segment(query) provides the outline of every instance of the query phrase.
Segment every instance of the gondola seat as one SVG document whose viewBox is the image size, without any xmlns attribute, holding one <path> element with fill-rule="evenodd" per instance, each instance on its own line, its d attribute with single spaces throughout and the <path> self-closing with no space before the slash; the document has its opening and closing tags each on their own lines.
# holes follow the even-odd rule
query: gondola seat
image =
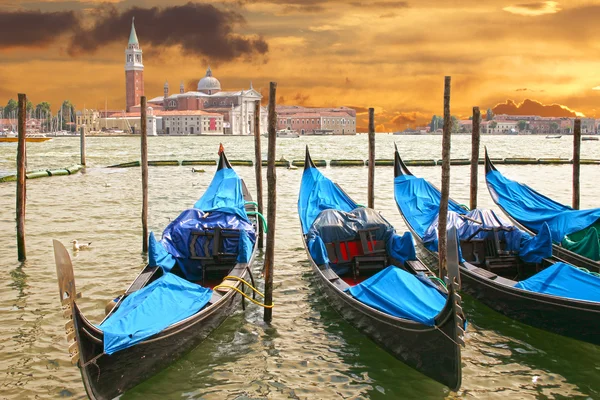
<svg viewBox="0 0 600 400">
<path fill-rule="evenodd" d="M 226 274 L 234 265 L 239 254 L 225 251 L 225 240 L 233 238 L 239 238 L 241 233 L 239 229 L 231 229 L 221 228 L 217 226 L 211 230 L 191 231 L 190 234 L 191 238 L 190 245 L 190 259 L 202 261 L 202 285 L 206 284 L 207 274 L 212 272 L 222 274 Z M 203 246 L 203 255 L 197 255 L 196 244 L 200 237 L 206 237 Z"/>
</svg>

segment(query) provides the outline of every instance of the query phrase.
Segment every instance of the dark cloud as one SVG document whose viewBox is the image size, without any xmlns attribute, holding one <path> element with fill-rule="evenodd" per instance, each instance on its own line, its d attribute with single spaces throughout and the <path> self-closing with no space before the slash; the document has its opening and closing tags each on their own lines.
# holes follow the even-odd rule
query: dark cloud
<svg viewBox="0 0 600 400">
<path fill-rule="evenodd" d="M 69 49 L 69 54 L 92 53 L 109 42 L 120 42 L 128 35 L 132 18 L 136 17 L 136 29 L 142 45 L 147 44 L 158 47 L 180 46 L 182 53 L 208 57 L 214 60 L 230 60 L 244 55 L 265 54 L 268 50 L 268 44 L 261 38 L 245 37 L 234 33 L 234 27 L 245 24 L 244 16 L 234 11 L 223 11 L 209 4 L 189 3 L 180 6 L 144 8 L 134 7 L 122 12 L 112 5 L 105 5 L 95 10 L 96 16 L 94 25 L 89 29 L 81 28 L 76 31 Z"/>
<path fill-rule="evenodd" d="M 544 117 L 577 117 L 576 111 L 572 110 L 566 106 L 558 104 L 554 104 L 546 105 L 534 100 L 526 99 L 521 103 L 517 103 L 510 99 L 503 103 L 497 104 L 493 109 L 494 114 L 523 115 L 536 115 Z"/>
<path fill-rule="evenodd" d="M 513 6 L 515 7 L 525 9 L 533 11 L 542 10 L 546 9 L 548 5 L 547 2 L 536 2 L 534 3 L 529 3 L 517 4 Z"/>
<path fill-rule="evenodd" d="M 142 47 L 147 45 L 147 50 L 153 52 L 166 47 L 179 47 L 182 53 L 188 55 L 203 56 L 215 61 L 226 61 L 256 55 L 264 55 L 269 51 L 268 43 L 261 37 L 246 36 L 235 33 L 234 29 L 246 24 L 245 18 L 236 11 L 219 9 L 209 4 L 189 3 L 183 5 L 160 8 L 156 7 L 149 8 L 133 7 L 122 11 L 113 5 L 105 4 L 88 11 L 88 17 L 84 24 L 82 16 L 71 11 L 65 12 L 48 12 L 34 11 L 0 12 L 0 25 L 4 31 L 15 33 L 0 36 L 0 49 L 17 46 L 41 47 L 62 40 L 64 35 L 71 35 L 67 50 L 71 56 L 87 53 L 93 53 L 103 46 L 116 42 L 123 43 L 129 35 L 132 18 L 136 17 L 136 28 Z"/>
<path fill-rule="evenodd" d="M 19 46 L 28 47 L 43 47 L 52 43 L 64 34 L 70 33 L 80 25 L 77 17 L 74 12 L 70 11 L 51 12 L 31 11 L 17 11 L 15 12 L 0 12 L 0 25 L 4 34 L 0 35 L 0 48 L 7 48 Z"/>
</svg>

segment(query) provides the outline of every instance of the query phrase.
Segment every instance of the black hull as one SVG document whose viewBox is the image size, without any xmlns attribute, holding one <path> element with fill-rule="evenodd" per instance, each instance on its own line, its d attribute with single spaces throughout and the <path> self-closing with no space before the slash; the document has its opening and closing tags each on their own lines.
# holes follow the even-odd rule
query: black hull
<svg viewBox="0 0 600 400">
<path fill-rule="evenodd" d="M 307 254 L 317 279 L 319 287 L 327 297 L 332 307 L 346 320 L 357 329 L 398 359 L 416 370 L 456 391 L 460 388 L 462 379 L 461 358 L 462 331 L 463 321 L 457 314 L 459 306 L 457 304 L 454 291 L 451 287 L 446 305 L 442 311 L 436 318 L 436 327 L 431 327 L 415 322 L 392 317 L 367 306 L 336 288 L 323 273 L 321 269 L 312 259 L 307 249 Z"/>
<path fill-rule="evenodd" d="M 118 396 L 154 375 L 200 343 L 230 315 L 239 307 L 240 297 L 234 291 L 230 291 L 214 304 L 210 305 L 199 313 L 143 342 L 109 355 L 103 354 L 103 337 L 102 332 L 92 325 L 81 313 L 76 303 L 73 314 L 73 318 L 79 352 L 79 360 L 78 364 L 86 391 L 91 400 L 110 400 Z M 244 279 L 248 279 L 248 272 L 238 275 Z"/>
<path fill-rule="evenodd" d="M 465 264 L 460 264 L 461 290 L 477 299 L 490 308 L 506 316 L 531 326 L 564 336 L 594 344 L 600 345 L 600 304 L 591 302 L 579 301 L 536 293 L 518 289 L 498 283 L 472 272 Z M 419 251 L 427 252 L 437 267 L 438 256 L 436 252 L 432 252 L 424 247 L 418 236 L 413 233 L 419 247 Z"/>
</svg>

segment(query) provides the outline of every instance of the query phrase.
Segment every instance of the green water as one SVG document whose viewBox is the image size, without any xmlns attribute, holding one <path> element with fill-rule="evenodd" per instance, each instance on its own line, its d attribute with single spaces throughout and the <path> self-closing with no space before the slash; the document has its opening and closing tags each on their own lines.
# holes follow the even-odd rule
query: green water
<svg viewBox="0 0 600 400">
<path fill-rule="evenodd" d="M 301 242 L 296 204 L 302 170 L 277 169 L 278 188 L 274 308 L 274 318 L 271 327 L 262 323 L 262 310 L 252 305 L 232 316 L 203 343 L 167 369 L 123 396 L 123 399 L 270 399 L 291 398 L 308 399 L 371 398 L 440 399 L 445 398 L 484 399 L 600 398 L 600 347 L 557 336 L 511 321 L 464 295 L 464 307 L 470 321 L 463 356 L 463 384 L 459 393 L 453 393 L 396 360 L 342 320 L 316 288 Z M 15 182 L 0 184 L 0 233 L 3 245 L 0 249 L 0 399 L 49 398 L 86 398 L 78 369 L 70 365 L 59 302 L 51 240 L 55 238 L 66 244 L 74 239 L 92 242 L 93 250 L 72 255 L 78 289 L 84 295 L 79 303 L 87 317 L 96 322 L 102 318 L 106 301 L 121 293 L 146 262 L 141 252 L 141 176 L 139 168 L 108 169 L 104 166 L 139 159 L 139 138 L 88 138 L 86 173 L 33 180 L 27 181 L 27 263 L 17 263 L 14 215 Z M 191 167 L 151 167 L 149 174 L 149 228 L 157 234 L 183 209 L 191 206 L 209 184 L 214 167 L 203 167 L 207 173 L 191 173 Z M 149 139 L 149 160 L 216 158 L 218 143 L 222 141 L 230 159 L 253 159 L 253 138 L 153 137 Z M 307 143 L 315 159 L 367 158 L 367 138 L 363 135 L 351 137 L 321 137 L 278 140 L 277 158 L 302 159 Z M 546 140 L 542 137 L 482 137 L 493 157 L 570 157 L 571 141 L 565 136 L 560 140 Z M 566 204 L 571 201 L 571 166 L 500 166 L 504 175 L 521 181 Z M 28 143 L 28 169 L 63 167 L 79 162 L 79 138 L 58 138 L 46 143 Z M 377 135 L 377 158 L 392 158 L 394 139 L 406 159 L 441 158 L 440 136 L 408 137 Z M 377 167 L 375 206 L 400 230 L 406 229 L 393 201 L 393 168 Z M 358 203 L 367 203 L 367 168 L 323 168 L 324 173 L 338 182 Z M 583 166 L 581 173 L 581 207 L 596 207 L 600 189 L 597 185 L 599 166 Z M 468 203 L 469 166 L 458 166 L 451 169 L 451 196 L 461 203 Z M 16 144 L 0 144 L 0 171 L 14 172 Z M 466 136 L 453 137 L 452 158 L 469 158 L 470 139 Z M 410 170 L 438 185 L 441 173 L 440 167 L 415 167 Z M 581 158 L 600 158 L 600 142 L 583 142 Z M 479 178 L 479 206 L 494 207 L 485 186 L 482 166 Z M 255 192 L 254 168 L 236 167 L 251 192 Z M 263 139 L 263 154 L 266 158 L 266 143 Z M 255 267 L 258 276 L 263 262 Z"/>
</svg>

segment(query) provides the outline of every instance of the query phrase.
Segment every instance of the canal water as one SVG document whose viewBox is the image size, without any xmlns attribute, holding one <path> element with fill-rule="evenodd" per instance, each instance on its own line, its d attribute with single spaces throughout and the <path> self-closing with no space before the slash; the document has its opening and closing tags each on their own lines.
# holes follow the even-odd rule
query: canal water
<svg viewBox="0 0 600 400">
<path fill-rule="evenodd" d="M 262 309 L 252 305 L 235 313 L 203 343 L 156 376 L 124 395 L 122 399 L 336 399 L 340 398 L 407 399 L 600 399 L 600 347 L 547 333 L 510 320 L 465 295 L 462 300 L 469 322 L 463 354 L 463 385 L 455 394 L 395 359 L 345 322 L 317 289 L 301 241 L 296 202 L 302 170 L 277 169 L 278 193 L 273 324 L 262 323 Z M 57 287 L 51 239 L 67 244 L 74 239 L 92 243 L 92 250 L 72 254 L 78 290 L 84 294 L 79 304 L 91 321 L 100 322 L 107 301 L 121 294 L 147 260 L 141 253 L 141 176 L 139 168 L 110 169 L 105 166 L 139 159 L 139 138 L 89 138 L 87 143 L 87 169 L 80 174 L 27 181 L 27 262 L 17 263 L 15 219 L 15 182 L 0 184 L 0 378 L 0 399 L 86 398 L 78 369 L 69 362 Z M 190 167 L 149 167 L 149 228 L 160 237 L 163 228 L 183 209 L 191 207 L 210 182 L 215 166 L 203 167 L 206 173 L 193 173 Z M 249 137 L 150 137 L 149 160 L 216 159 L 219 141 L 223 143 L 230 159 L 253 159 L 253 139 Z M 303 159 L 305 146 L 309 145 L 314 159 L 368 159 L 367 135 L 347 137 L 318 137 L 278 140 L 277 158 Z M 560 139 L 520 136 L 483 136 L 482 141 L 494 157 L 571 157 L 572 141 L 566 135 Z M 571 166 L 499 166 L 504 175 L 526 183 L 560 202 L 571 204 Z M 71 166 L 79 161 L 79 138 L 56 138 L 46 143 L 27 143 L 29 170 Z M 394 141 L 405 159 L 441 159 L 441 136 L 398 136 L 377 134 L 376 157 L 392 159 Z M 393 167 L 378 167 L 375 174 L 376 186 L 375 206 L 398 230 L 406 229 L 393 201 Z M 339 183 L 358 203 L 367 203 L 367 167 L 327 167 L 322 172 Z M 581 171 L 581 205 L 586 208 L 599 206 L 598 166 L 583 165 Z M 462 203 L 469 203 L 469 166 L 451 167 L 451 197 Z M 0 144 L 0 172 L 15 172 L 16 144 Z M 452 137 L 452 158 L 469 158 L 469 136 Z M 440 185 L 441 167 L 412 167 L 413 173 Z M 479 184 L 479 207 L 495 208 L 487 192 L 481 165 Z M 582 142 L 582 158 L 600 158 L 600 142 Z M 254 167 L 236 167 L 251 192 L 255 193 Z M 262 258 L 254 270 L 260 280 Z M 263 155 L 266 159 L 266 141 L 263 137 Z M 266 194 L 266 170 L 263 179 Z"/>
</svg>

